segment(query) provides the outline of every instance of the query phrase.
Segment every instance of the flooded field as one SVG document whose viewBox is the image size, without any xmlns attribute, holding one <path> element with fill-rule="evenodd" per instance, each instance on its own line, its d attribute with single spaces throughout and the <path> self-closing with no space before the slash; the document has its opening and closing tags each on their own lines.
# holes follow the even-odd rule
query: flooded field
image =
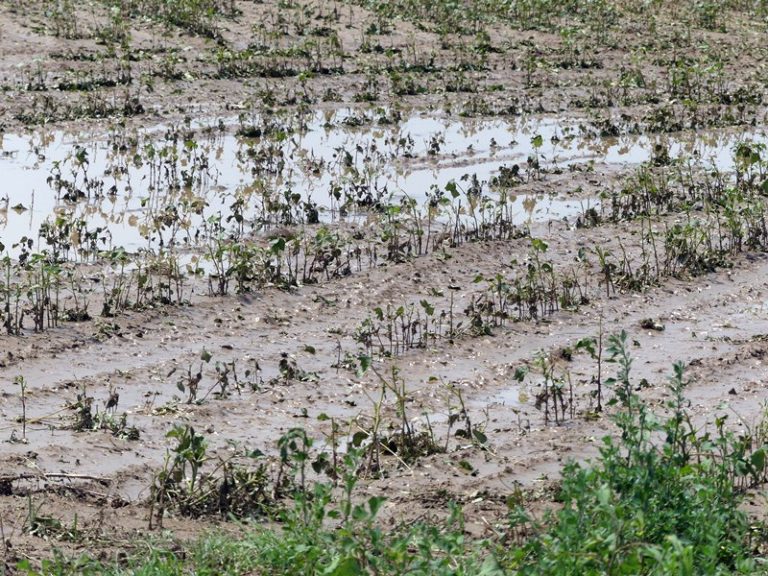
<svg viewBox="0 0 768 576">
<path fill-rule="evenodd" d="M 280 567 L 258 547 L 258 565 L 218 566 L 209 573 L 320 574 L 665 574 L 679 560 L 670 541 L 695 552 L 696 573 L 760 573 L 765 530 L 766 372 L 768 305 L 768 131 L 764 68 L 766 11 L 756 3 L 572 3 L 482 2 L 458 11 L 448 2 L 215 2 L 166 4 L 99 0 L 89 7 L 36 0 L 1 4 L 0 10 L 0 224 L 0 512 L 4 562 L 0 574 L 75 574 L 93 560 L 95 573 L 138 573 L 143 548 L 158 545 L 190 572 L 194 540 L 255 525 L 257 534 L 304 529 L 301 550 L 318 550 L 316 563 Z M 582 465 L 633 466 L 637 452 L 650 469 L 682 470 L 676 502 L 695 501 L 710 481 L 723 493 L 680 514 L 704 510 L 727 491 L 731 541 L 720 535 L 713 553 L 683 527 L 623 532 L 625 524 L 604 529 L 643 551 L 614 573 L 612 560 L 585 560 L 568 547 L 553 561 L 539 537 L 566 541 L 563 515 L 588 504 L 567 494 L 595 494 L 594 502 L 622 506 L 636 496 L 608 473 L 576 485 Z M 400 545 L 429 569 L 395 563 L 394 545 L 366 556 L 360 551 L 408 533 Z M 643 500 L 648 518 L 665 517 Z M 58 573 L 43 560 L 63 561 Z M 657 486 L 645 494 L 674 492 Z"/>
<path fill-rule="evenodd" d="M 38 233 L 63 221 L 83 240 L 73 245 L 72 256 L 121 248 L 131 252 L 167 244 L 189 245 L 211 215 L 246 220 L 255 231 L 265 226 L 344 221 L 364 221 L 367 207 L 409 201 L 422 206 L 452 182 L 498 200 L 499 194 L 531 178 L 529 170 L 564 171 L 586 166 L 591 170 L 620 170 L 650 162 L 661 149 L 667 157 L 726 172 L 735 170 L 734 153 L 741 142 L 765 143 L 765 134 L 754 129 L 664 137 L 630 136 L 607 138 L 596 136 L 582 123 L 551 120 L 451 122 L 418 114 L 394 123 L 386 117 L 346 110 L 290 120 L 260 119 L 252 125 L 238 127 L 237 120 L 220 121 L 207 127 L 164 126 L 132 134 L 123 131 L 100 137 L 60 131 L 34 133 L 29 136 L 3 134 L 1 165 L 6 184 L 1 224 L 6 240 L 37 237 L 36 250 L 48 250 L 51 243 Z M 515 224 L 578 217 L 590 208 L 600 210 L 600 198 L 579 197 L 578 190 L 565 190 L 574 199 L 539 193 L 515 193 L 508 206 Z M 156 222 L 173 205 L 180 230 L 164 238 Z M 242 133 L 266 130 L 260 126 L 270 126 L 265 137 L 245 137 Z M 522 166 L 524 171 L 510 182 L 503 178 Z"/>
</svg>

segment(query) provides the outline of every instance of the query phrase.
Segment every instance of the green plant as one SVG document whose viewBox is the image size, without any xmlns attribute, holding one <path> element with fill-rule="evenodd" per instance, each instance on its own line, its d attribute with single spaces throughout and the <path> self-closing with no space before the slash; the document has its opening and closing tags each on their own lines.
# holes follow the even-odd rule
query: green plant
<svg viewBox="0 0 768 576">
<path fill-rule="evenodd" d="M 669 384 L 671 416 L 665 419 L 657 418 L 636 394 L 630 376 L 632 360 L 628 350 L 627 335 L 623 333 L 608 338 L 608 357 L 618 365 L 616 377 L 605 381 L 616 393 L 611 402 L 620 406 L 614 418 L 620 432 L 619 439 L 605 438 L 597 461 L 587 465 L 571 463 L 564 468 L 559 497 L 562 507 L 539 523 L 515 506 L 510 517 L 514 526 L 527 525 L 534 535 L 519 549 L 510 555 L 508 566 L 517 574 L 708 574 L 753 573 L 757 568 L 750 549 L 750 528 L 746 515 L 738 508 L 742 498 L 738 485 L 739 475 L 745 473 L 733 466 L 735 458 L 742 458 L 737 441 L 720 426 L 716 438 L 700 433 L 687 415 L 684 391 L 687 384 L 682 364 L 676 364 Z M 760 455 L 754 462 L 765 464 Z"/>
<path fill-rule="evenodd" d="M 14 378 L 14 383 L 19 386 L 22 411 L 21 417 L 22 429 L 22 442 L 26 443 L 27 411 L 26 412 L 27 404 L 27 382 L 23 376 L 19 375 Z"/>
<path fill-rule="evenodd" d="M 603 411 L 603 381 L 602 377 L 603 369 L 603 339 L 604 335 L 603 330 L 603 320 L 601 315 L 599 322 L 599 331 L 597 337 L 588 337 L 580 339 L 576 344 L 576 350 L 582 350 L 588 353 L 591 358 L 596 362 L 596 370 L 591 378 L 592 382 L 595 386 L 594 396 L 596 401 L 595 411 L 599 413 Z"/>
<path fill-rule="evenodd" d="M 381 394 L 375 411 L 380 415 L 381 407 L 388 394 L 393 395 L 397 419 L 393 426 L 394 430 L 387 438 L 375 433 L 370 435 L 375 443 L 380 443 L 384 451 L 397 457 L 400 462 L 407 464 L 412 463 L 421 457 L 442 451 L 441 447 L 436 443 L 434 435 L 427 431 L 417 430 L 409 417 L 407 405 L 409 400 L 409 393 L 405 379 L 400 376 L 399 368 L 392 366 L 388 377 L 384 376 L 369 359 L 361 359 L 361 372 L 371 369 L 379 383 Z M 469 421 L 464 408 L 465 418 Z M 379 447 L 373 448 L 378 451 Z"/>
<path fill-rule="evenodd" d="M 161 528 L 164 514 L 167 506 L 180 497 L 183 503 L 188 496 L 194 497 L 196 487 L 200 481 L 199 470 L 207 459 L 207 443 L 203 437 L 195 432 L 194 428 L 187 426 L 177 426 L 167 433 L 167 438 L 177 439 L 177 445 L 167 454 L 164 467 L 156 476 L 152 486 L 150 499 L 149 522 L 150 530 L 155 522 Z"/>
</svg>

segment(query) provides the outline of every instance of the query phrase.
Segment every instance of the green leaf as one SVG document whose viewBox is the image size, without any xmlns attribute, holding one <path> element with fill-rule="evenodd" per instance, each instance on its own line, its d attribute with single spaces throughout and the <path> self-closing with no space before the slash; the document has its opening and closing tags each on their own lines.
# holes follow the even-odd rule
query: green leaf
<svg viewBox="0 0 768 576">
<path fill-rule="evenodd" d="M 596 491 L 597 500 L 601 506 L 608 506 L 611 500 L 611 492 L 610 488 L 606 485 L 601 485 Z"/>
<path fill-rule="evenodd" d="M 533 238 L 531 241 L 532 246 L 535 251 L 545 253 L 548 248 L 548 244 L 544 241 L 540 239 Z"/>
<path fill-rule="evenodd" d="M 315 473 L 319 474 L 328 468 L 330 464 L 328 460 L 328 456 L 324 453 L 321 453 L 311 464 L 312 469 Z"/>
<path fill-rule="evenodd" d="M 489 555 L 484 561 L 478 574 L 478 576 L 504 576 L 504 572 L 495 557 Z"/>
<path fill-rule="evenodd" d="M 365 509 L 362 505 L 355 505 L 352 510 L 352 515 L 353 520 L 357 521 L 361 521 L 367 519 L 368 515 Z"/>
<path fill-rule="evenodd" d="M 322 573 L 326 576 L 358 576 L 363 574 L 358 562 L 355 558 L 349 557 L 336 557 L 331 563 Z"/>
<path fill-rule="evenodd" d="M 376 516 L 380 510 L 383 504 L 386 502 L 387 498 L 379 496 L 372 496 L 368 501 L 369 511 L 372 518 Z"/>
<path fill-rule="evenodd" d="M 766 464 L 766 451 L 762 447 L 751 454 L 750 461 L 756 472 L 761 472 L 765 470 Z"/>
<path fill-rule="evenodd" d="M 576 350 L 583 350 L 587 352 L 591 357 L 596 358 L 596 345 L 597 343 L 595 338 L 589 337 L 587 338 L 583 338 L 577 342 L 575 346 Z"/>
<path fill-rule="evenodd" d="M 367 372 L 371 365 L 372 360 L 370 356 L 365 355 L 361 355 L 357 357 L 359 362 L 359 367 L 357 371 L 358 376 L 361 376 Z"/>
<path fill-rule="evenodd" d="M 284 251 L 286 244 L 285 238 L 280 237 L 273 240 L 270 245 L 270 251 L 274 254 L 278 254 Z"/>
<path fill-rule="evenodd" d="M 479 444 L 484 445 L 487 443 L 487 436 L 481 431 L 477 429 L 473 429 L 473 435 L 475 439 Z"/>
<path fill-rule="evenodd" d="M 211 353 L 204 349 L 203 350 L 200 357 L 203 362 L 208 363 L 212 358 L 212 357 Z"/>
<path fill-rule="evenodd" d="M 369 437 L 368 433 L 364 431 L 359 431 L 354 433 L 352 437 L 351 444 L 355 447 L 360 447 L 365 440 Z"/>
</svg>

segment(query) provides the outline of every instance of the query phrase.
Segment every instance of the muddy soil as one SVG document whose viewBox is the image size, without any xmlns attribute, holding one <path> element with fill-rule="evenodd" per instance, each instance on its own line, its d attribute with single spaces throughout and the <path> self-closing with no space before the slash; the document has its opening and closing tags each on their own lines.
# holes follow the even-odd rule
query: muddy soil
<svg viewBox="0 0 768 576">
<path fill-rule="evenodd" d="M 52 159 L 76 146 L 110 141 L 116 133 L 159 133 L 190 118 L 204 126 L 218 126 L 237 146 L 236 132 L 277 109 L 287 116 L 326 113 L 338 128 L 341 116 L 386 117 L 399 128 L 414 118 L 442 122 L 440 130 L 422 133 L 413 159 L 392 152 L 376 169 L 422 202 L 430 185 L 473 174 L 486 181 L 514 162 L 528 168 L 516 191 L 519 232 L 506 238 L 454 243 L 448 235 L 427 252 L 350 268 L 347 274 L 285 289 L 272 285 L 244 294 L 210 295 L 210 269 L 188 279 L 184 305 L 151 304 L 110 317 L 99 315 L 103 263 L 97 258 L 73 262 L 92 294 L 89 317 L 35 332 L 28 323 L 20 334 L 0 336 L 0 505 L 6 562 L 49 555 L 54 547 L 70 553 L 124 554 L 149 533 L 151 488 L 174 442 L 165 435 L 176 425 L 188 425 L 206 436 L 212 463 L 244 448 L 262 450 L 269 474 L 278 474 L 277 441 L 292 428 L 302 427 L 330 454 L 335 421 L 346 439 L 370 427 L 383 385 L 394 367 L 406 388 L 406 420 L 448 449 L 408 461 L 385 453 L 379 473 L 365 475 L 361 491 L 389 497 L 383 516 L 388 523 L 445 514 L 449 500 L 463 505 L 472 534 L 493 533 L 504 521 L 507 497 L 521 487 L 533 502 L 549 502 L 564 462 L 595 457 L 602 437 L 613 432 L 610 388 L 603 389 L 605 410 L 597 412 L 595 359 L 574 350 L 578 340 L 628 331 L 638 392 L 662 413 L 673 362 L 685 363 L 692 414 L 704 429 L 723 414 L 736 430 L 754 430 L 765 414 L 768 345 L 768 258 L 761 250 L 744 250 L 708 273 L 669 275 L 641 290 L 611 289 L 595 257 L 581 258 L 596 245 L 615 254 L 642 252 L 643 219 L 612 221 L 606 216 L 611 196 L 632 180 L 640 164 L 659 157 L 659 143 L 682 161 L 710 156 L 723 172 L 733 171 L 732 153 L 736 140 L 765 138 L 765 24 L 748 13 L 727 12 L 715 27 L 702 26 L 695 14 L 666 4 L 652 21 L 618 4 L 622 20 L 599 38 L 586 28 L 570 38 L 552 29 L 520 30 L 503 21 L 487 21 L 483 34 L 442 34 L 422 19 L 386 19 L 387 34 L 375 33 L 382 17 L 363 3 L 308 3 L 303 7 L 278 7 L 278 2 L 234 2 L 238 13 L 216 19 L 213 38 L 146 17 L 126 17 L 127 35 L 114 27 L 108 7 L 98 2 L 58 16 L 43 2 L 4 2 L 0 8 L 0 141 L 5 173 L 42 179 L 0 191 L 0 242 L 18 259 L 10 247 L 61 208 L 45 185 Z M 572 270 L 584 297 L 575 305 L 479 331 L 472 329 L 467 312 L 488 280 L 530 261 L 532 238 L 546 242 L 546 259 L 557 269 Z M 365 345 L 359 332 L 378 307 L 421 306 L 426 300 L 442 333 L 401 351 L 380 340 Z M 536 369 L 536 357 L 546 356 L 570 385 L 568 408 L 557 418 L 540 406 L 543 379 Z M 83 215 L 114 229 L 113 242 L 120 245 L 118 223 L 142 242 L 143 235 L 113 216 L 144 209 L 140 172 L 135 197 L 111 213 L 101 206 Z M 171 538 L 188 539 L 211 527 L 231 527 L 222 517 L 187 518 L 170 510 L 163 523 Z M 573 128 L 574 146 L 543 150 L 538 174 L 528 146 L 549 122 L 562 138 Z M 391 391 L 381 404 L 385 434 L 394 435 L 402 422 Z M 339 146 L 355 154 L 354 140 L 388 126 L 380 123 L 343 131 Z M 366 218 L 341 222 L 330 217 L 325 224 L 355 237 L 372 228 Z M 84 405 L 119 432 L 81 425 Z M 681 211 L 658 216 L 660 230 L 688 217 Z M 482 433 L 482 441 L 455 434 L 464 424 Z M 375 371 L 359 372 L 360 355 L 371 355 Z M 226 391 L 219 377 L 225 366 L 232 366 Z M 198 257 L 204 250 L 190 245 L 185 254 Z M 190 396 L 190 381 L 198 373 L 196 396 Z M 451 335 L 445 331 L 453 321 L 464 323 Z M 602 378 L 612 375 L 616 366 L 605 364 Z M 517 132 L 521 118 L 535 127 Z"/>
</svg>

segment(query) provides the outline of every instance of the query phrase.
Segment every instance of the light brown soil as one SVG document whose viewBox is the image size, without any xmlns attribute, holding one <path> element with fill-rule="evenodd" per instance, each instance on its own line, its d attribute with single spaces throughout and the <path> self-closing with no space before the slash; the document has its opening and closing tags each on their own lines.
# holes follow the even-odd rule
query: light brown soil
<svg viewBox="0 0 768 576">
<path fill-rule="evenodd" d="M 10 493 L 0 495 L 6 559 L 39 558 L 56 545 L 70 553 L 129 550 L 147 530 L 149 487 L 172 443 L 164 436 L 174 424 L 190 424 L 207 436 L 213 454 L 226 455 L 233 440 L 275 456 L 277 440 L 290 428 L 303 427 L 320 442 L 331 430 L 322 413 L 344 422 L 368 421 L 381 386 L 373 374 L 333 367 L 339 356 L 361 352 L 351 335 L 374 307 L 430 300 L 438 309 L 462 311 L 478 288 L 472 281 L 479 273 L 490 277 L 530 252 L 530 238 L 499 242 L 470 243 L 290 291 L 268 289 L 253 295 L 208 297 L 201 286 L 189 306 L 148 309 L 113 318 L 63 324 L 44 333 L 0 337 L 0 478 L 13 478 Z M 423 429 L 427 413 L 442 443 L 446 421 L 458 406 L 450 387 L 459 388 L 472 420 L 482 427 L 489 443 L 484 447 L 450 436 L 448 453 L 423 457 L 408 466 L 388 456 L 380 479 L 364 479 L 362 491 L 389 496 L 384 516 L 392 521 L 445 512 L 449 499 L 463 504 L 472 533 L 491 531 L 504 518 L 507 495 L 520 485 L 535 498 L 551 489 L 564 462 L 594 457 L 602 436 L 613 432 L 609 413 L 593 414 L 595 362 L 585 354 L 557 360 L 557 372 L 568 372 L 574 385 L 575 417 L 549 424 L 534 404 L 541 382 L 533 372 L 522 385 L 513 378 L 516 368 L 529 365 L 540 351 L 554 355 L 583 338 L 627 330 L 633 343 L 633 377 L 650 383 L 640 393 L 662 411 L 667 377 L 674 361 L 684 361 L 692 381 L 688 393 L 695 419 L 703 426 L 725 413 L 736 428 L 756 425 L 765 411 L 768 343 L 768 257 L 750 253 L 736 258 L 731 268 L 694 278 L 671 279 L 644 292 L 607 295 L 594 262 L 585 274 L 590 301 L 575 311 L 560 311 L 537 322 L 509 323 L 485 336 L 440 340 L 375 365 L 383 375 L 394 364 L 407 384 L 409 416 Z M 272 88 L 281 104 L 332 109 L 351 104 L 366 82 L 365 66 L 386 61 L 386 55 L 359 52 L 363 30 L 374 17 L 360 8 L 344 6 L 338 33 L 345 52 L 344 74 L 315 76 L 307 82 L 311 104 L 296 104 L 305 90 L 297 79 L 216 78 L 212 42 L 145 23 L 135 26 L 130 50 L 156 54 L 129 64 L 136 79 L 144 72 L 152 81 L 87 92 L 59 91 L 51 86 L 95 65 L 71 56 L 105 52 L 87 30 L 106 19 L 106 13 L 80 14 L 84 38 L 67 40 L 39 30 L 46 18 L 40 9 L 19 10 L 20 2 L 0 5 L 0 129 L 21 133 L 42 122 L 58 128 L 99 130 L 115 121 L 72 112 L 86 102 L 112 105 L 137 96 L 145 111 L 125 120 L 134 127 L 148 127 L 192 115 L 211 119 L 259 110 L 262 89 Z M 600 69 L 536 68 L 533 83 L 525 81 L 523 45 L 530 37 L 549 60 L 561 58 L 564 48 L 558 35 L 515 31 L 500 25 L 490 28 L 491 43 L 503 49 L 489 55 L 488 71 L 467 73 L 471 82 L 504 89 L 482 93 L 490 109 L 591 118 L 594 123 L 624 115 L 629 126 L 662 105 L 680 113 L 680 103 L 665 99 L 666 68 L 645 57 L 639 64 L 647 87 L 632 87 L 623 101 L 607 87 L 632 60 L 634 49 L 653 40 L 640 26 L 616 33 L 614 45 L 589 47 Z M 765 48 L 759 25 L 735 18 L 729 34 L 693 29 L 696 40 L 725 55 L 728 88 L 749 87 L 766 93 L 756 82 Z M 262 370 L 258 388 L 187 405 L 175 384 L 190 366 L 196 371 L 203 349 L 222 362 L 236 361 L 240 371 L 256 360 Z M 531 236 L 548 242 L 547 256 L 557 265 L 569 267 L 580 247 L 613 246 L 622 237 L 631 250 L 638 223 L 604 224 L 583 230 L 557 220 L 531 224 Z M 103 412 L 111 390 L 120 393 L 116 413 L 141 432 L 138 440 L 119 439 L 104 431 L 74 432 L 72 407 L 83 390 Z M 615 166 L 597 166 L 590 174 L 550 174 L 527 187 L 536 194 L 570 194 L 579 185 L 584 199 L 620 186 L 626 173 Z M 441 90 L 448 72 L 419 76 L 428 87 L 426 94 L 400 97 L 389 92 L 383 77 L 379 103 L 421 110 L 462 110 L 474 96 Z M 456 55 L 436 35 L 399 20 L 392 34 L 378 37 L 383 46 L 415 50 L 420 63 L 434 52 L 436 65 L 445 68 Z M 222 24 L 223 43 L 230 49 L 243 49 L 251 38 L 250 25 L 276 13 L 276 3 L 237 2 L 243 14 Z M 69 542 L 60 533 L 48 539 L 28 534 L 30 505 L 41 516 L 56 518 L 66 527 L 76 518 L 81 535 Z M 190 538 L 222 520 L 191 520 L 171 515 L 164 523 L 176 539 Z M 277 368 L 284 353 L 317 379 L 283 381 Z M 161 49 L 179 49 L 178 80 L 161 78 Z M 702 106 L 702 123 L 721 126 L 731 106 L 711 103 Z M 762 125 L 766 111 L 763 105 L 746 105 L 742 123 Z M 22 434 L 20 390 L 12 381 L 20 374 L 26 381 L 26 431 Z M 672 38 L 675 21 L 662 13 L 658 37 Z M 213 363 L 204 366 L 201 393 L 214 386 Z M 389 396 L 384 405 L 387 422 L 396 422 L 394 400 Z M 663 332 L 640 328 L 648 317 L 664 325 Z M 119 62 L 108 57 L 98 63 L 111 76 Z M 675 48 L 657 49 L 657 60 L 669 58 Z M 47 88 L 38 92 L 25 88 L 40 79 Z M 320 101 L 327 91 L 338 94 L 338 101 Z M 287 45 L 300 39 L 291 33 L 280 40 Z M 472 159 L 454 159 L 471 171 Z M 82 478 L 45 477 L 57 472 Z M 589 109 L 577 103 L 595 96 Z"/>
</svg>

